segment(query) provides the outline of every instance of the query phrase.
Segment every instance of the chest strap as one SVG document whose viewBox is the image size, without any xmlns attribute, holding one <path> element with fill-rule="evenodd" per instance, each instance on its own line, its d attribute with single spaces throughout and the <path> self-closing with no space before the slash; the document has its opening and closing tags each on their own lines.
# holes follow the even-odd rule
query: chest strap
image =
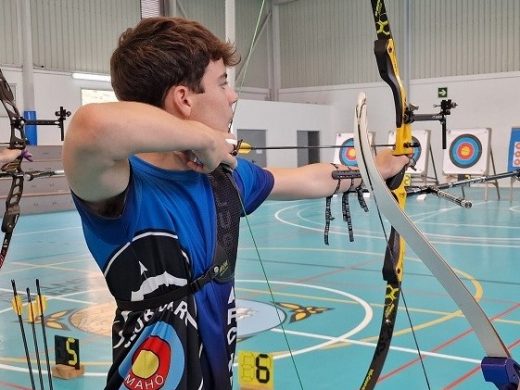
<svg viewBox="0 0 520 390">
<path fill-rule="evenodd" d="M 239 195 L 235 182 L 230 173 L 220 167 L 208 176 L 212 187 L 214 197 L 216 213 L 216 245 L 214 253 L 212 268 L 218 267 L 220 271 L 213 277 L 220 282 L 226 282 L 230 281 L 234 278 L 239 235 L 239 226 L 242 209 L 241 201 Z"/>
<path fill-rule="evenodd" d="M 162 295 L 145 299 L 141 301 L 124 301 L 116 300 L 117 306 L 121 311 L 143 311 L 147 309 L 153 309 L 181 299 L 198 291 L 207 283 L 214 279 L 220 282 L 226 282 L 232 280 L 234 276 L 238 243 L 239 225 L 242 208 L 238 192 L 230 173 L 225 172 L 221 167 L 208 175 L 213 192 L 216 212 L 216 229 L 217 237 L 212 264 L 206 272 L 194 280 Z"/>
</svg>

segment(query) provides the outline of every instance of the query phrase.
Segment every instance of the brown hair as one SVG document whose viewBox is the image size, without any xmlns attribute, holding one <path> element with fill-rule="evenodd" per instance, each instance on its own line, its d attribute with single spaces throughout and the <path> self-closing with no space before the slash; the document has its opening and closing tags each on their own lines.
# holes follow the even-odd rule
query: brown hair
<svg viewBox="0 0 520 390">
<path fill-rule="evenodd" d="M 159 107 L 163 106 L 165 96 L 170 87 L 178 85 L 185 85 L 195 92 L 204 93 L 201 80 L 210 61 L 216 61 L 222 59 L 226 66 L 233 66 L 239 63 L 240 57 L 232 44 L 221 40 L 198 22 L 179 18 L 161 17 L 145 18 L 134 28 L 129 28 L 120 36 L 118 46 L 112 55 L 110 63 L 112 84 L 115 93 L 119 100 L 144 102 Z"/>
</svg>

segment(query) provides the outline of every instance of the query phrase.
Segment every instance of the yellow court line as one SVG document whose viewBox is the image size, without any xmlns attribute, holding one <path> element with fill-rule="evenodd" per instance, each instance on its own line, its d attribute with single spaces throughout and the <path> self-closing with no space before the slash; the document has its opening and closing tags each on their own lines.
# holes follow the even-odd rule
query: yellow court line
<svg viewBox="0 0 520 390">
<path fill-rule="evenodd" d="M 423 309 L 418 309 L 408 308 L 408 311 L 413 312 L 420 312 L 430 314 L 440 314 L 442 317 L 416 325 L 401 330 L 393 332 L 394 335 L 398 336 L 410 333 L 414 331 L 420 330 L 437 325 L 441 323 L 446 322 L 454 318 L 465 317 L 460 310 L 458 310 L 451 312 L 446 312 Z M 454 271 L 469 281 L 474 286 L 475 292 L 473 296 L 478 303 L 483 297 L 483 288 L 479 281 L 477 280 L 471 275 L 463 271 L 453 268 Z M 275 293 L 275 295 L 281 295 L 325 301 L 351 304 L 355 304 L 355 302 L 342 299 L 311 296 L 303 294 L 283 293 Z M 520 321 L 497 319 L 494 321 L 498 322 L 514 324 L 520 324 Z M 237 290 L 251 292 L 260 292 L 263 290 L 240 288 L 236 288 Z M 378 339 L 378 336 L 372 336 L 361 340 L 361 341 L 370 342 Z M 371 306 L 381 307 L 383 304 L 378 304 L 370 303 Z M 398 310 L 407 310 L 401 306 Z M 268 291 L 263 292 L 268 294 Z"/>
<path fill-rule="evenodd" d="M 329 302 L 357 305 L 357 302 L 345 299 L 336 298 L 320 297 L 311 295 L 282 292 L 278 292 L 274 290 L 274 295 L 291 297 Z M 418 308 L 408 308 L 410 312 L 448 316 L 451 318 L 464 317 L 461 311 L 459 310 L 452 312 L 437 310 Z M 267 290 L 237 287 L 237 291 L 249 292 L 260 295 L 269 295 L 269 291 Z M 520 325 L 520 321 L 503 319 L 495 319 L 496 322 L 506 323 L 516 325 Z M 384 307 L 384 304 L 376 303 L 368 303 L 373 307 Z M 397 310 L 401 311 L 406 311 L 404 307 L 400 306 Z M 248 298 L 240 298 L 244 300 Z"/>
</svg>

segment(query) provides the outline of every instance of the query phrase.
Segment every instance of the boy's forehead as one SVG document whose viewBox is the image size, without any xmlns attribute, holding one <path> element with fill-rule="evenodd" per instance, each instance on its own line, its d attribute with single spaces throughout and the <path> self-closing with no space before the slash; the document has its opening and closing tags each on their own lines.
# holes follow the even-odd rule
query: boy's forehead
<svg viewBox="0 0 520 390">
<path fill-rule="evenodd" d="M 212 76 L 218 78 L 223 77 L 227 77 L 226 67 L 225 66 L 222 59 L 215 61 L 210 61 L 206 69 L 205 75 Z"/>
</svg>

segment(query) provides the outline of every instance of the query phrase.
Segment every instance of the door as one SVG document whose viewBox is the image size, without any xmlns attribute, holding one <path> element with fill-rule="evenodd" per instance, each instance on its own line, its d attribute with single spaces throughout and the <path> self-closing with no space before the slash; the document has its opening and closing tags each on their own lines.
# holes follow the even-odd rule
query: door
<svg viewBox="0 0 520 390">
<path fill-rule="evenodd" d="M 237 138 L 242 139 L 250 145 L 256 147 L 266 147 L 266 130 L 250 129 L 237 129 Z M 240 154 L 239 156 L 252 162 L 261 167 L 267 167 L 266 154 L 266 150 L 252 150 L 247 154 Z"/>
<path fill-rule="evenodd" d="M 302 166 L 314 163 L 320 162 L 320 148 L 313 148 L 313 146 L 319 146 L 320 141 L 319 138 L 319 131 L 297 130 L 297 146 L 302 147 L 301 149 L 298 149 L 297 156 L 297 165 Z"/>
</svg>

